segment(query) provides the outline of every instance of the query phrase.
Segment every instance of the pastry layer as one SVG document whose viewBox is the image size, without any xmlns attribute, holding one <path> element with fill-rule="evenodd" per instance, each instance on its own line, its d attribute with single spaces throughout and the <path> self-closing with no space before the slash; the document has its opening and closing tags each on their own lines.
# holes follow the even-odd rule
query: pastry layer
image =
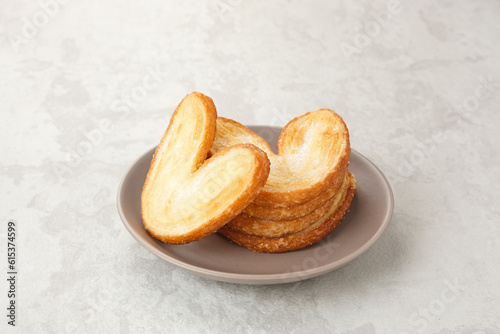
<svg viewBox="0 0 500 334">
<path fill-rule="evenodd" d="M 236 231 L 247 234 L 268 237 L 278 237 L 287 234 L 297 233 L 306 229 L 326 214 L 334 205 L 338 205 L 342 197 L 346 193 L 347 189 L 351 184 L 352 175 L 348 172 L 341 187 L 335 195 L 321 206 L 308 215 L 292 220 L 264 220 L 252 217 L 244 213 L 240 214 L 227 224 L 227 226 Z"/>
<path fill-rule="evenodd" d="M 324 216 L 305 230 L 297 233 L 288 234 L 278 237 L 266 237 L 254 235 L 250 235 L 233 229 L 227 225 L 223 226 L 218 232 L 230 240 L 253 251 L 259 252 L 278 253 L 301 249 L 318 242 L 327 237 L 342 220 L 350 207 L 351 203 L 356 191 L 356 182 L 353 176 L 350 179 L 349 186 L 336 204 L 332 205 L 330 209 Z"/>
<path fill-rule="evenodd" d="M 244 213 L 252 218 L 266 220 L 292 220 L 301 218 L 309 215 L 318 210 L 332 200 L 333 197 L 338 190 L 340 186 L 334 181 L 323 193 L 307 202 L 301 204 L 293 205 L 286 207 L 277 207 L 263 206 L 252 203 L 244 209 Z M 341 178 L 336 178 L 335 181 L 343 181 Z"/>
</svg>

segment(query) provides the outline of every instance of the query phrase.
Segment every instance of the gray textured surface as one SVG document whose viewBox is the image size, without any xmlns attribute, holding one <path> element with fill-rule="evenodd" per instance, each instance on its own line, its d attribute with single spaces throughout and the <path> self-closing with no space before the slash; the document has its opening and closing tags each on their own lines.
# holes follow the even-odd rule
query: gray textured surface
<svg viewBox="0 0 500 334">
<path fill-rule="evenodd" d="M 251 2 L 220 0 L 208 4 L 185 1 L 61 1 L 60 5 L 47 1 L 3 1 L 0 16 L 0 57 L 1 163 L 2 245 L 5 240 L 7 219 L 17 220 L 19 233 L 18 331 L 25 333 L 129 333 L 152 332 L 189 333 L 499 333 L 500 226 L 498 220 L 500 141 L 496 134 L 499 123 L 500 1 L 433 1 L 405 2 L 394 8 L 386 1 L 295 1 Z M 116 188 L 127 166 L 159 140 L 176 104 L 193 89 L 212 96 L 220 114 L 246 124 L 283 125 L 293 117 L 324 106 L 340 112 L 349 126 L 353 147 L 376 163 L 392 182 L 397 206 L 391 225 L 374 247 L 350 264 L 334 272 L 304 282 L 277 286 L 243 286 L 205 280 L 170 267 L 139 246 L 124 228 L 115 209 Z M 2 277 L 0 305 L 4 310 L 6 283 Z M 5 263 L 5 246 L 1 247 L 0 262 Z M 4 315 L 0 331 L 9 330 Z"/>
</svg>

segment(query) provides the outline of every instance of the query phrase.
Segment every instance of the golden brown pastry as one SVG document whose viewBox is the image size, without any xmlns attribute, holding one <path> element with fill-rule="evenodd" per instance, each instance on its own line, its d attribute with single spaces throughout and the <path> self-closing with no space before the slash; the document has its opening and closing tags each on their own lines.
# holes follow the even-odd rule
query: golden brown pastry
<svg viewBox="0 0 500 334">
<path fill-rule="evenodd" d="M 342 220 L 349 208 L 356 191 L 356 182 L 353 176 L 349 175 L 349 186 L 341 190 L 337 199 L 332 205 L 326 214 L 313 224 L 306 229 L 297 233 L 286 234 L 278 237 L 267 237 L 256 235 L 247 234 L 233 229 L 228 225 L 223 226 L 218 232 L 230 240 L 253 251 L 260 252 L 277 253 L 290 251 L 300 249 L 318 242 L 327 237 Z"/>
<path fill-rule="evenodd" d="M 350 173 L 346 173 L 342 186 L 332 198 L 328 200 L 322 205 L 311 213 L 302 217 L 290 220 L 285 220 L 259 219 L 248 215 L 244 213 L 240 214 L 227 224 L 227 226 L 234 230 L 245 234 L 262 236 L 265 237 L 277 237 L 288 234 L 297 233 L 306 229 L 316 222 L 329 211 L 334 203 L 338 203 L 339 199 L 347 190 L 347 189 L 351 184 L 352 175 Z"/>
<path fill-rule="evenodd" d="M 321 109 L 296 118 L 287 124 L 281 133 L 277 146 L 279 155 L 274 154 L 268 144 L 259 136 L 235 121 L 223 118 L 217 118 L 217 131 L 210 153 L 214 154 L 232 145 L 243 143 L 251 143 L 265 151 L 271 162 L 271 171 L 265 186 L 253 202 L 239 215 L 220 229 L 219 233 L 231 240 L 249 249 L 259 252 L 284 252 L 300 249 L 320 241 L 328 235 L 340 222 L 349 208 L 356 189 L 355 177 L 348 171 L 350 152 L 349 133 L 341 117 L 331 110 Z"/>
<path fill-rule="evenodd" d="M 209 159 L 205 160 L 215 137 L 217 115 L 215 106 L 211 98 L 196 92 L 186 96 L 176 108 L 169 125 L 156 150 L 142 191 L 141 204 L 142 216 L 145 228 L 156 238 L 167 243 L 182 244 L 200 239 L 214 232 L 235 217 L 254 200 L 265 183 L 270 172 L 270 163 L 265 152 L 251 144 L 234 145 L 220 150 Z"/>
<path fill-rule="evenodd" d="M 318 196 L 328 189 L 338 189 L 342 183 L 347 169 L 350 156 L 349 134 L 346 126 L 341 117 L 331 110 L 327 109 L 321 109 L 296 118 L 287 124 L 281 133 L 277 146 L 279 154 L 275 155 L 267 143 L 259 136 L 244 126 L 232 120 L 221 118 L 217 118 L 217 132 L 210 153 L 214 154 L 233 145 L 243 143 L 250 143 L 262 149 L 268 156 L 271 162 L 271 171 L 265 186 L 253 202 L 255 206 L 272 207 L 288 207 L 305 203 Z"/>
<path fill-rule="evenodd" d="M 245 214 L 258 219 L 283 220 L 289 220 L 298 219 L 302 217 L 310 215 L 331 200 L 332 198 L 338 190 L 337 184 L 333 184 L 321 194 L 305 203 L 293 205 L 285 207 L 274 207 L 257 205 L 252 203 L 244 209 Z"/>
</svg>

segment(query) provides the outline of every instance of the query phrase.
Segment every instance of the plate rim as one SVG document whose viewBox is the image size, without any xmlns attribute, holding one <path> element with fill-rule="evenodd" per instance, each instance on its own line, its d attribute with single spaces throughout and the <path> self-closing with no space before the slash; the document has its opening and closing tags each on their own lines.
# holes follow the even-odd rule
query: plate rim
<svg viewBox="0 0 500 334">
<path fill-rule="evenodd" d="M 394 196 L 392 188 L 387 178 L 381 170 L 368 158 L 351 147 L 351 151 L 360 156 L 364 162 L 370 164 L 379 174 L 382 178 L 389 194 L 388 209 L 384 221 L 367 242 L 353 252 L 336 261 L 331 262 L 324 265 L 302 270 L 271 274 L 249 274 L 229 272 L 225 272 L 199 267 L 177 259 L 162 252 L 135 233 L 124 213 L 121 204 L 122 189 L 126 179 L 131 171 L 144 156 L 150 152 L 155 150 L 157 146 L 153 146 L 138 157 L 134 162 L 129 165 L 122 177 L 117 190 L 117 195 L 116 199 L 118 212 L 123 224 L 127 230 L 139 244 L 157 257 L 164 261 L 173 265 L 178 268 L 198 276 L 214 280 L 233 283 L 261 285 L 268 284 L 277 284 L 294 282 L 311 278 L 324 274 L 339 268 L 355 259 L 371 248 L 385 231 L 390 223 L 394 212 Z M 280 129 L 279 127 L 261 126 L 262 127 Z M 255 125 L 251 127 L 259 127 Z"/>
</svg>

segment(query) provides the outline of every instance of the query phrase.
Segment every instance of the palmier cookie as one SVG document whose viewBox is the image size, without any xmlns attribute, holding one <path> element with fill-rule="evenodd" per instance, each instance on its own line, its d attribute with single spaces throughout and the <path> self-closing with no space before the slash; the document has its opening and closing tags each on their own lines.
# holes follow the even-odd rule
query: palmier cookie
<svg viewBox="0 0 500 334">
<path fill-rule="evenodd" d="M 163 136 L 154 154 L 141 196 L 141 208 L 144 225 L 150 234 L 162 241 L 174 244 L 183 244 L 198 240 L 216 231 L 240 213 L 257 195 L 266 182 L 270 169 L 270 163 L 265 152 L 251 144 L 235 145 L 221 150 L 206 161 L 207 153 L 212 145 L 216 129 L 217 112 L 212 99 L 200 93 L 195 92 L 186 96 L 177 107 Z"/>
<path fill-rule="evenodd" d="M 350 157 L 349 132 L 341 117 L 331 110 L 327 109 L 321 109 L 296 118 L 289 122 L 281 132 L 277 145 L 278 155 L 274 154 L 269 146 L 262 138 L 239 123 L 229 119 L 217 118 L 217 132 L 210 153 L 214 154 L 230 146 L 241 143 L 251 143 L 262 149 L 268 156 L 271 162 L 271 171 L 266 184 L 254 201 L 254 205 L 269 207 L 287 207 L 305 203 L 318 196 L 330 187 L 339 188 L 343 181 Z"/>
</svg>

